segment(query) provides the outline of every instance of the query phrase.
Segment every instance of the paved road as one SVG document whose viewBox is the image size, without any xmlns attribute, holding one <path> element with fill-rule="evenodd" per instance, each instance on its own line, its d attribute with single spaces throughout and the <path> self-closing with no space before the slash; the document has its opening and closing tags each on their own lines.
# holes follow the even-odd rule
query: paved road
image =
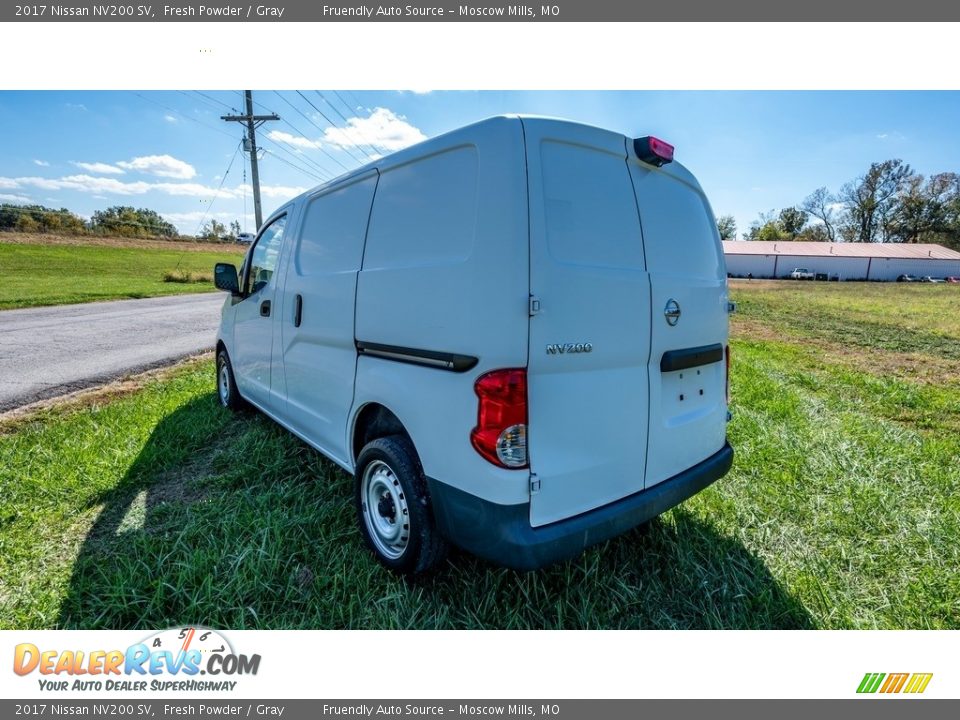
<svg viewBox="0 0 960 720">
<path fill-rule="evenodd" d="M 129 373 L 156 367 L 213 347 L 224 295 L 220 293 L 203 294 L 0 311 L 0 411 L 103 383 Z"/>
</svg>

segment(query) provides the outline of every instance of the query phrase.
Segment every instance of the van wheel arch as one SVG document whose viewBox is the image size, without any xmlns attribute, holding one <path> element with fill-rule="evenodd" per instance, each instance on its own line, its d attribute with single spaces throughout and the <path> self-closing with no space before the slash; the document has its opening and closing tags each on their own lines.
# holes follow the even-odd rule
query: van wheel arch
<svg viewBox="0 0 960 720">
<path fill-rule="evenodd" d="M 413 445 L 412 439 L 404 426 L 397 416 L 385 406 L 375 402 L 371 402 L 363 406 L 357 415 L 353 427 L 352 446 L 352 457 L 355 465 L 365 446 L 374 440 L 394 435 L 399 435 L 407 439 Z"/>
</svg>

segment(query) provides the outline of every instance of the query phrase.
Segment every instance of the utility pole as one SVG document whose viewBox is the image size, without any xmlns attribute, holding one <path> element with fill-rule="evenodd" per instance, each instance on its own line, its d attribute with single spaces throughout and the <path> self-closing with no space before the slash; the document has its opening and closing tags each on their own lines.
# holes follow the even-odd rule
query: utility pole
<svg viewBox="0 0 960 720">
<path fill-rule="evenodd" d="M 253 108 L 252 91 L 246 90 L 245 95 L 246 113 L 242 115 L 233 115 L 221 116 L 221 120 L 246 123 L 247 134 L 244 140 L 244 150 L 250 152 L 251 170 L 256 227 L 258 231 L 262 223 L 262 215 L 256 138 L 256 128 L 267 121 L 276 121 L 281 119 L 277 114 L 261 115 L 254 115 Z"/>
</svg>

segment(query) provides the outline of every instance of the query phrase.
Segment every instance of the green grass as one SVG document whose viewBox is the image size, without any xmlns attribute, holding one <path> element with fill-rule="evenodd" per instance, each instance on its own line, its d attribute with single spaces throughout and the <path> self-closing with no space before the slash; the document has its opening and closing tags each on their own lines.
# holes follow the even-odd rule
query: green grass
<svg viewBox="0 0 960 720">
<path fill-rule="evenodd" d="M 909 283 L 814 283 L 799 281 L 732 282 L 740 314 L 758 319 L 793 337 L 812 337 L 871 349 L 881 349 L 899 352 L 920 352 L 960 360 L 960 285 Z"/>
<path fill-rule="evenodd" d="M 0 265 L 3 269 L 3 281 L 0 285 L 0 310 L 16 308 L 213 291 L 212 270 L 215 263 L 221 261 L 240 263 L 240 257 L 228 248 L 211 252 L 94 245 L 51 245 L 6 243 L 0 242 Z M 164 282 L 164 274 L 175 270 L 179 261 L 181 271 L 207 277 L 205 282 Z"/>
<path fill-rule="evenodd" d="M 734 287 L 742 318 L 734 345 L 734 413 L 730 435 L 738 456 L 729 476 L 648 526 L 589 550 L 576 560 L 535 573 L 515 573 L 460 554 L 437 577 L 406 581 L 383 571 L 362 546 L 353 518 L 351 478 L 255 412 L 234 416 L 216 404 L 211 363 L 188 366 L 128 397 L 85 409 L 48 412 L 9 428 L 0 438 L 0 628 L 155 628 L 187 623 L 239 628 L 960 628 L 960 380 L 918 381 L 865 371 L 831 348 L 795 337 L 752 309 L 753 288 Z M 902 322 L 898 285 L 874 296 L 875 322 L 892 328 Z M 944 314 L 953 300 L 945 294 L 926 296 Z"/>
</svg>

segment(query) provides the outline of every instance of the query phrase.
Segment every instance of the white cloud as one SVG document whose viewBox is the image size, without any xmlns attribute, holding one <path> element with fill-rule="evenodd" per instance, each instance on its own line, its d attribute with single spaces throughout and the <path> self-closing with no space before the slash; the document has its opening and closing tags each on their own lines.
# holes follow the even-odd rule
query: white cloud
<svg viewBox="0 0 960 720">
<path fill-rule="evenodd" d="M 165 114 L 163 117 L 164 120 L 170 123 L 174 124 L 178 122 L 178 118 L 170 114 Z"/>
<path fill-rule="evenodd" d="M 47 178 L 34 176 L 16 177 L 0 177 L 0 189 L 11 190 L 20 190 L 31 187 L 52 191 L 69 190 L 101 196 L 111 195 L 130 196 L 156 192 L 175 197 L 190 197 L 208 200 L 215 198 L 240 198 L 251 193 L 251 186 L 240 184 L 234 187 L 225 187 L 219 188 L 198 183 L 126 181 L 111 177 L 78 174 L 54 178 Z M 261 192 L 265 198 L 284 200 L 294 197 L 306 191 L 304 186 L 262 185 Z"/>
<path fill-rule="evenodd" d="M 27 196 L 16 194 L 10 194 L 0 193 L 0 201 L 16 203 L 21 204 L 30 203 L 31 199 Z"/>
<path fill-rule="evenodd" d="M 346 128 L 326 128 L 323 140 L 339 147 L 366 146 L 371 145 L 381 147 L 392 151 L 404 148 L 427 139 L 423 132 L 406 121 L 406 117 L 397 115 L 387 108 L 377 107 L 370 116 L 364 118 L 356 117 L 348 119 Z"/>
<path fill-rule="evenodd" d="M 94 162 L 92 163 L 71 161 L 71 164 L 79 168 L 88 172 L 102 174 L 124 174 L 125 171 L 117 166 L 101 162 Z"/>
<path fill-rule="evenodd" d="M 285 186 L 261 185 L 261 195 L 268 198 L 277 199 L 289 199 L 297 196 L 305 192 L 308 188 L 297 186 Z M 240 184 L 233 191 L 235 197 L 241 197 L 246 192 L 249 196 L 252 192 L 252 186 Z"/>
<path fill-rule="evenodd" d="M 84 192 L 105 193 L 125 195 L 136 195 L 143 194 L 151 189 L 151 184 L 143 181 L 131 182 L 126 182 L 112 178 L 81 174 L 62 177 L 57 180 L 50 180 L 42 178 L 31 178 L 31 183 L 39 187 L 45 187 L 49 189 L 70 189 Z"/>
<path fill-rule="evenodd" d="M 129 161 L 115 163 L 120 167 L 125 169 L 162 177 L 187 180 L 192 178 L 196 175 L 196 171 L 192 165 L 169 155 L 156 155 L 136 157 Z"/>
<path fill-rule="evenodd" d="M 164 182 L 154 183 L 143 181 L 128 182 L 109 177 L 80 174 L 57 178 L 27 177 L 8 178 L 0 176 L 0 188 L 15 189 L 34 187 L 49 190 L 70 190 L 100 194 L 125 195 L 141 195 L 151 191 L 157 191 L 171 196 L 217 197 L 231 197 L 238 196 L 236 191 L 225 189 L 219 191 L 215 188 L 196 183 L 172 183 Z"/>
<path fill-rule="evenodd" d="M 277 130 L 273 130 L 267 133 L 267 137 L 272 140 L 288 144 L 298 148 L 315 149 L 319 149 L 321 145 L 318 141 L 313 141 L 301 136 L 296 136 L 286 132 Z"/>
<path fill-rule="evenodd" d="M 88 109 L 84 104 L 66 103 L 65 106 L 67 109 L 74 110 L 78 110 L 86 112 Z"/>
<path fill-rule="evenodd" d="M 149 188 L 174 196 L 213 197 L 221 197 L 228 198 L 237 196 L 235 191 L 226 188 L 218 189 L 214 187 L 196 183 L 151 183 Z"/>
<path fill-rule="evenodd" d="M 50 163 L 47 161 L 42 160 L 38 159 L 34 159 L 33 162 L 36 165 L 42 167 L 49 167 Z"/>
</svg>

